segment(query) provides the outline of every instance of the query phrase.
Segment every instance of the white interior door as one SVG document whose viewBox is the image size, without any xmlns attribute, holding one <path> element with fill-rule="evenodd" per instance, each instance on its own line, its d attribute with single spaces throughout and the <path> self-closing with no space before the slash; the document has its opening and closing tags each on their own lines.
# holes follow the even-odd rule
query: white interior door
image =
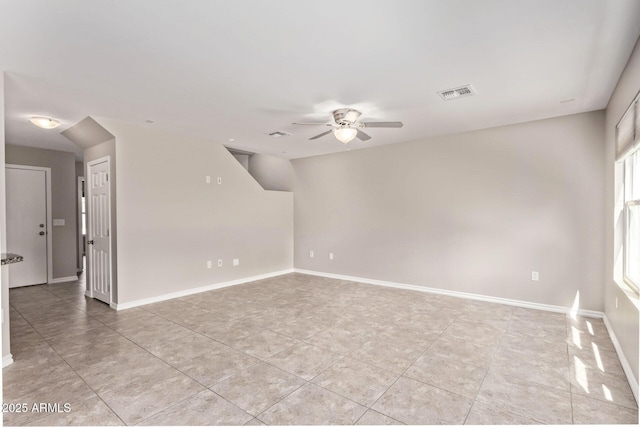
<svg viewBox="0 0 640 427">
<path fill-rule="evenodd" d="M 109 167 L 109 162 L 107 158 L 88 163 L 88 199 L 89 203 L 88 210 L 88 239 L 87 243 L 88 259 L 88 276 L 90 296 L 109 304 L 111 303 L 111 267 L 109 230 L 110 226 L 110 197 L 108 177 Z"/>
<path fill-rule="evenodd" d="M 47 179 L 45 170 L 25 169 L 8 165 L 6 169 L 7 250 L 11 253 L 16 253 L 24 257 L 24 261 L 12 265 L 9 276 L 9 288 L 38 284 L 47 283 L 48 274 L 47 249 Z"/>
</svg>

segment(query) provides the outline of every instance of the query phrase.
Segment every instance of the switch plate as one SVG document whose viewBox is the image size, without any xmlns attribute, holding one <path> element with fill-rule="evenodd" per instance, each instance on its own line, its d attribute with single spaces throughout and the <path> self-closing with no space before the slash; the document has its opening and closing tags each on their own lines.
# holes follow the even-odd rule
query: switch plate
<svg viewBox="0 0 640 427">
<path fill-rule="evenodd" d="M 240 262 L 239 259 L 233 259 L 233 266 L 238 266 Z"/>
<path fill-rule="evenodd" d="M 53 219 L 53 226 L 65 226 L 65 219 Z"/>
<path fill-rule="evenodd" d="M 224 260 L 220 259 L 218 261 L 218 267 L 222 267 L 223 265 L 223 261 Z"/>
<path fill-rule="evenodd" d="M 205 179 L 206 184 L 210 184 L 211 182 L 211 178 L 210 176 L 206 176 Z"/>
<path fill-rule="evenodd" d="M 329 260 L 333 260 L 334 259 L 334 255 L 331 251 L 329 254 Z"/>
<path fill-rule="evenodd" d="M 221 185 L 222 183 L 222 177 L 217 177 L 217 184 Z"/>
<path fill-rule="evenodd" d="M 212 268 L 212 261 L 210 260 L 208 261 L 207 262 L 207 268 L 210 269 Z"/>
<path fill-rule="evenodd" d="M 539 281 L 539 272 L 535 271 L 532 271 L 531 278 L 532 281 Z"/>
<path fill-rule="evenodd" d="M 312 249 L 309 253 L 309 257 L 312 258 L 314 257 L 314 252 Z"/>
</svg>

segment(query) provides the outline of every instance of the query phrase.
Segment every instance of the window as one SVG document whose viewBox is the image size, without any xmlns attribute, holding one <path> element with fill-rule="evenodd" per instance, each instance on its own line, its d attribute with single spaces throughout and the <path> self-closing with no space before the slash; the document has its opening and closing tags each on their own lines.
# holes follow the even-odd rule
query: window
<svg viewBox="0 0 640 427">
<path fill-rule="evenodd" d="M 626 282 L 637 290 L 640 288 L 640 150 L 636 149 L 635 152 L 624 160 L 624 211 L 626 228 L 625 229 L 625 240 L 623 248 L 624 252 L 624 278 Z"/>
<path fill-rule="evenodd" d="M 616 128 L 616 160 L 622 163 L 624 175 L 622 184 L 624 204 L 623 209 L 624 234 L 622 242 L 623 250 L 623 278 L 626 283 L 637 291 L 640 289 L 640 94 L 638 94 L 620 120 Z"/>
</svg>

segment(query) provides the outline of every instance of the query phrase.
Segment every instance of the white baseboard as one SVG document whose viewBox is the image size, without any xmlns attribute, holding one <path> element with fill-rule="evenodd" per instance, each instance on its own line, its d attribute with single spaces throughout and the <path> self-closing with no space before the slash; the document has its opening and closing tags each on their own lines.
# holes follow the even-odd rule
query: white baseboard
<svg viewBox="0 0 640 427">
<path fill-rule="evenodd" d="M 122 303 L 112 303 L 111 307 L 117 310 L 122 310 L 177 298 L 199 293 L 222 288 L 256 281 L 291 273 L 295 270 L 292 269 L 288 269 L 275 272 L 224 282 L 180 291 L 143 299 Z"/>
<path fill-rule="evenodd" d="M 3 368 L 12 364 L 13 362 L 13 358 L 11 353 L 10 353 L 7 355 L 3 356 L 2 361 L 2 366 Z"/>
<path fill-rule="evenodd" d="M 79 277 L 75 276 L 67 276 L 69 277 L 64 277 L 51 279 L 48 283 L 49 284 L 63 283 L 68 282 L 77 281 Z"/>
<path fill-rule="evenodd" d="M 635 398 L 638 403 L 638 381 L 635 377 L 630 365 L 623 352 L 621 346 L 613 329 L 605 313 L 603 317 L 604 323 L 608 332 L 612 342 L 622 366 Z"/>
<path fill-rule="evenodd" d="M 560 313 L 571 313 L 571 308 L 567 307 L 552 305 L 509 299 L 455 291 L 419 286 L 415 285 L 349 276 L 299 269 L 293 269 L 298 273 L 362 283 L 395 288 L 409 290 L 455 297 L 508 305 L 520 307 Z M 579 309 L 578 314 L 582 316 L 596 318 L 603 318 L 603 313 L 598 311 Z"/>
</svg>

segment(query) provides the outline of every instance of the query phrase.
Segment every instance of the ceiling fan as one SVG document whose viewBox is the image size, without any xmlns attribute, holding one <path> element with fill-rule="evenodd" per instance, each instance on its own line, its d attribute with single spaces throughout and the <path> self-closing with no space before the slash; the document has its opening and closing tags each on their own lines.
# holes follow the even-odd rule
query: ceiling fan
<svg viewBox="0 0 640 427">
<path fill-rule="evenodd" d="M 308 139 L 314 140 L 322 137 L 332 132 L 337 139 L 345 144 L 349 143 L 356 137 L 363 141 L 371 139 L 369 135 L 361 130 L 365 128 L 401 128 L 404 124 L 398 121 L 392 122 L 358 122 L 361 112 L 354 109 L 346 108 L 334 110 L 332 114 L 334 123 L 293 123 L 293 125 L 310 125 L 329 126 L 333 128 Z"/>
</svg>

